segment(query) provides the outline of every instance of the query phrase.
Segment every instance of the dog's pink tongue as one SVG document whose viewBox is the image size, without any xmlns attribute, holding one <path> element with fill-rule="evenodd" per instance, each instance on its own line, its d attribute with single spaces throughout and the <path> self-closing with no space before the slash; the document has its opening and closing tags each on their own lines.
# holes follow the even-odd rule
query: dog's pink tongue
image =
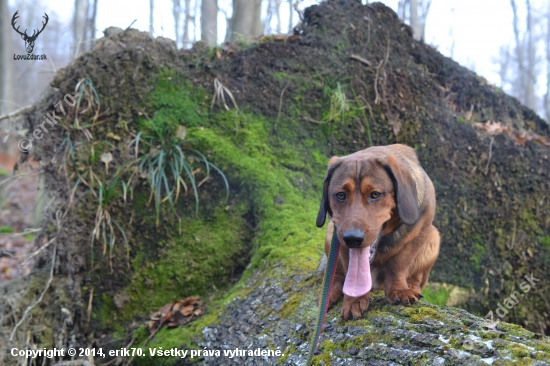
<svg viewBox="0 0 550 366">
<path fill-rule="evenodd" d="M 369 292 L 372 288 L 372 284 L 369 258 L 370 260 L 370 247 L 365 248 L 355 249 L 349 249 L 349 261 L 348 270 L 343 289 L 344 294 L 353 297 L 359 297 Z"/>
</svg>

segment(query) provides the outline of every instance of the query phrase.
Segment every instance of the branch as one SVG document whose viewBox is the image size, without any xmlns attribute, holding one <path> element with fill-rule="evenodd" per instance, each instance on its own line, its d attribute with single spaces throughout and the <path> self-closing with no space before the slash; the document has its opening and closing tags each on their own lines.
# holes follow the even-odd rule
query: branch
<svg viewBox="0 0 550 366">
<path fill-rule="evenodd" d="M 57 242 L 54 248 L 52 258 L 52 263 L 50 271 L 50 275 L 45 287 L 38 299 L 32 304 L 26 308 L 20 320 L 16 324 L 10 335 L 8 342 L 9 343 L 11 342 L 18 328 L 23 322 L 30 311 L 37 305 L 41 302 L 45 294 L 49 288 L 51 283 L 53 279 L 53 275 L 55 264 L 56 252 Z"/>
<path fill-rule="evenodd" d="M 350 57 L 350 58 L 360 62 L 368 66 L 371 66 L 371 62 L 357 55 L 353 54 Z"/>
<path fill-rule="evenodd" d="M 30 105 L 21 108 L 13 112 L 9 113 L 5 115 L 0 116 L 0 121 L 4 120 L 5 119 L 10 119 L 14 117 L 18 117 L 18 116 L 27 112 L 31 110 L 32 109 L 32 105 Z"/>
</svg>

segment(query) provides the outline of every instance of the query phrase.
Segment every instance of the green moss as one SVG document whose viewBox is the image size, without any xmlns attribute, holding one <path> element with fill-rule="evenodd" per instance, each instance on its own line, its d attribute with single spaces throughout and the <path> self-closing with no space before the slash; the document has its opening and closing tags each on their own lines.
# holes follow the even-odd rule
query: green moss
<svg viewBox="0 0 550 366">
<path fill-rule="evenodd" d="M 25 234 L 23 237 L 28 241 L 33 241 L 35 237 L 35 235 L 33 234 L 28 233 L 30 234 Z"/>
<path fill-rule="evenodd" d="M 497 327 L 497 329 L 504 331 L 508 333 L 516 336 L 521 337 L 534 338 L 535 334 L 531 332 L 526 330 L 522 327 L 518 325 L 504 322 L 498 322 Z"/>
<path fill-rule="evenodd" d="M 479 270 L 481 267 L 481 261 L 487 250 L 486 245 L 485 245 L 480 241 L 482 241 L 481 236 L 477 235 L 474 235 L 472 239 L 474 241 L 475 249 L 474 253 L 470 256 L 470 260 L 472 261 L 475 268 Z"/>
<path fill-rule="evenodd" d="M 204 94 L 191 88 L 189 82 L 169 69 L 165 69 L 159 76 L 154 91 L 149 94 L 148 98 L 151 102 L 145 106 L 153 114 L 147 115 L 138 123 L 138 129 L 141 130 L 148 128 L 147 119 L 150 119 L 154 125 L 161 125 L 166 124 L 172 126 L 174 133 L 178 125 L 189 127 L 199 126 L 203 124 L 208 114 L 206 109 L 200 108 L 199 101 L 204 99 Z"/>
<path fill-rule="evenodd" d="M 194 219 L 188 218 L 181 227 L 181 234 L 175 237 L 157 238 L 156 236 L 150 237 L 145 234 L 139 240 L 144 251 L 131 262 L 135 273 L 132 284 L 125 290 L 130 294 L 131 300 L 124 310 L 125 317 L 144 311 L 155 311 L 167 303 L 190 296 L 210 294 L 227 288 L 228 284 L 227 278 L 238 268 L 244 268 L 250 247 L 245 233 L 247 229 L 243 216 L 248 210 L 247 205 L 242 205 L 229 212 L 221 208 L 216 208 L 211 216 Z M 157 254 L 146 255 L 151 250 L 158 250 Z"/>
<path fill-rule="evenodd" d="M 500 333 L 492 331 L 482 331 L 481 330 L 480 335 L 483 339 L 495 339 L 500 337 Z"/>
<path fill-rule="evenodd" d="M 404 308 L 401 312 L 401 314 L 408 316 L 413 323 L 420 323 L 426 320 L 426 319 L 430 319 L 443 320 L 444 316 L 439 312 L 433 308 L 424 306 L 425 307 L 410 307 Z"/>
<path fill-rule="evenodd" d="M 285 303 L 281 309 L 279 315 L 283 318 L 287 318 L 296 314 L 296 309 L 299 304 L 300 304 L 301 297 L 299 293 L 296 293 L 291 296 Z"/>
<path fill-rule="evenodd" d="M 94 308 L 98 308 L 98 311 L 93 314 L 94 319 L 99 322 L 99 329 L 114 329 L 115 324 L 115 320 L 113 316 L 116 312 L 114 300 L 111 296 L 105 295 L 99 296 L 99 300 L 93 300 L 95 301 L 99 301 L 99 305 L 95 305 Z M 98 297 L 94 298 L 98 299 Z"/>
<path fill-rule="evenodd" d="M 286 348 L 283 353 L 284 353 L 284 356 L 282 356 L 278 359 L 277 364 L 284 364 L 290 355 L 294 354 L 296 351 L 296 346 L 293 344 L 292 344 Z"/>
<path fill-rule="evenodd" d="M 541 343 L 538 343 L 535 347 L 536 350 L 545 352 L 550 354 L 550 341 L 548 338 L 544 338 Z M 542 343 L 543 342 L 545 343 Z"/>
<path fill-rule="evenodd" d="M 448 300 L 450 296 L 450 290 L 444 286 L 433 286 L 429 283 L 422 291 L 422 295 L 423 295 L 425 300 L 433 304 L 438 305 L 446 305 Z"/>
<path fill-rule="evenodd" d="M 512 356 L 512 357 L 517 358 L 529 357 L 530 355 L 530 350 L 526 347 L 522 345 L 516 344 L 513 345 L 508 347 L 507 350 L 511 352 Z"/>
<path fill-rule="evenodd" d="M 0 226 L 0 234 L 9 234 L 14 233 L 14 229 L 8 226 Z"/>
</svg>

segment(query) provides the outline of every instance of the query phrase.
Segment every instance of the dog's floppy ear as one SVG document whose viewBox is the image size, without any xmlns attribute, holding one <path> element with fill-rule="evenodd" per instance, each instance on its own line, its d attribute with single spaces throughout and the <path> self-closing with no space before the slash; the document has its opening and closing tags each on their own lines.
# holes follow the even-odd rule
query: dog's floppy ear
<svg viewBox="0 0 550 366">
<path fill-rule="evenodd" d="M 316 221 L 316 224 L 319 228 L 323 226 L 326 220 L 326 215 L 328 211 L 330 213 L 329 201 L 328 196 L 328 189 L 332 176 L 334 172 L 341 164 L 341 162 L 336 162 L 339 158 L 335 156 L 329 160 L 329 166 L 323 185 L 322 197 L 320 207 Z"/>
<path fill-rule="evenodd" d="M 416 183 L 408 166 L 391 155 L 389 155 L 386 164 L 382 165 L 393 181 L 396 190 L 395 194 L 398 212 L 402 222 L 406 224 L 414 224 L 419 218 Z"/>
</svg>

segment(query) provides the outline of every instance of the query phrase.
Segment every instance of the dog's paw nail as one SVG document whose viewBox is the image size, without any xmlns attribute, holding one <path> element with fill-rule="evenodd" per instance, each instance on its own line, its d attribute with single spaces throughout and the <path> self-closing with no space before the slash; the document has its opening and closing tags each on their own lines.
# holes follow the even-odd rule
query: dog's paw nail
<svg viewBox="0 0 550 366">
<path fill-rule="evenodd" d="M 396 298 L 396 299 L 393 304 L 394 305 L 398 305 L 400 302 L 401 301 L 400 298 Z"/>
<path fill-rule="evenodd" d="M 407 305 L 409 305 L 409 303 L 410 305 L 409 300 L 406 300 L 404 304 Z"/>
<path fill-rule="evenodd" d="M 417 296 L 421 299 L 425 297 L 421 294 L 420 294 Z"/>
</svg>

